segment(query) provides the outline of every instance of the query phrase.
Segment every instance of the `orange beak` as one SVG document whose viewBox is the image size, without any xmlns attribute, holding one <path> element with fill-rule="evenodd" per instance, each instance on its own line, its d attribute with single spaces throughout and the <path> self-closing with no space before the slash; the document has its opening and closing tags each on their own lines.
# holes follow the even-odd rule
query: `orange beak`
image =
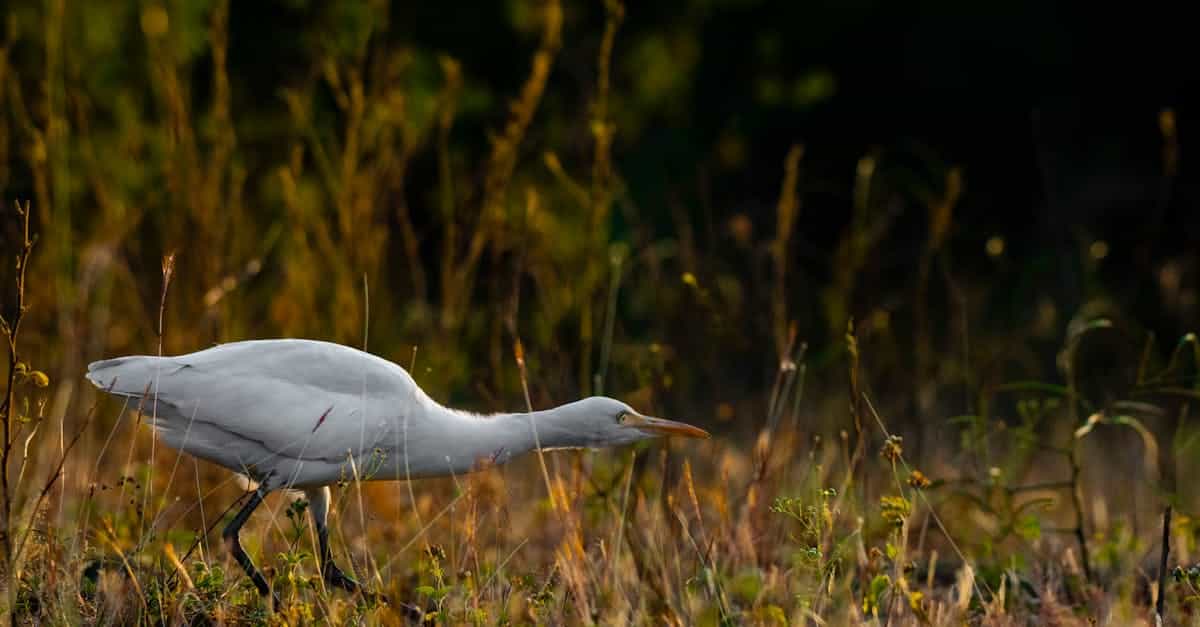
<svg viewBox="0 0 1200 627">
<path fill-rule="evenodd" d="M 626 419 L 625 424 L 651 434 L 669 436 L 677 436 L 707 439 L 711 435 L 703 429 L 684 423 L 636 414 L 630 414 Z"/>
</svg>

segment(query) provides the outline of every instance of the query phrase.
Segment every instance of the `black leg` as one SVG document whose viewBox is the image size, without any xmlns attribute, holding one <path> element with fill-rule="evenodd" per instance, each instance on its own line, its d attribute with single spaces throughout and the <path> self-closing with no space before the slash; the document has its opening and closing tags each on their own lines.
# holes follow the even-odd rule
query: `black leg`
<svg viewBox="0 0 1200 627">
<path fill-rule="evenodd" d="M 235 559 L 247 574 L 261 595 L 271 595 L 274 607 L 278 607 L 280 603 L 279 599 L 272 593 L 269 585 L 262 573 L 256 568 L 252 560 L 245 552 L 240 543 L 239 534 L 242 527 L 256 508 L 262 503 L 268 491 L 261 486 L 250 495 L 247 502 L 224 530 L 222 535 L 224 540 Z"/>
<path fill-rule="evenodd" d="M 327 525 L 323 522 L 317 522 L 316 529 L 319 543 L 320 561 L 322 576 L 328 585 L 339 587 L 351 592 L 361 591 L 361 587 L 355 580 L 349 577 L 338 567 L 333 559 L 332 552 L 329 545 L 329 534 Z"/>
<path fill-rule="evenodd" d="M 306 495 L 309 501 L 309 509 L 317 533 L 319 562 L 323 578 L 328 586 L 342 588 L 352 593 L 359 592 L 364 598 L 379 602 L 387 602 L 383 596 L 368 592 L 357 582 L 342 571 L 334 561 L 329 541 L 329 531 L 327 519 L 331 497 L 330 491 L 328 487 L 306 489 Z M 402 603 L 399 607 L 405 616 L 411 620 L 421 622 L 425 613 L 416 606 Z"/>
<path fill-rule="evenodd" d="M 309 510 L 313 520 L 318 539 L 318 558 L 323 578 L 328 585 L 339 587 L 351 592 L 360 591 L 360 586 L 356 581 L 344 574 L 334 561 L 329 542 L 329 532 L 327 520 L 331 498 L 331 492 L 327 487 L 311 488 L 306 490 L 306 495 L 309 501 Z"/>
</svg>

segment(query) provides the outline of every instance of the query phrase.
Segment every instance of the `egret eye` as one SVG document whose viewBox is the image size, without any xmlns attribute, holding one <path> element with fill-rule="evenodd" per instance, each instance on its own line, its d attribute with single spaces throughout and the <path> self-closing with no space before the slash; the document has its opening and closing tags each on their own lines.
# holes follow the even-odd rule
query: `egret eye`
<svg viewBox="0 0 1200 627">
<path fill-rule="evenodd" d="M 629 414 L 626 410 L 622 410 L 618 412 L 616 417 L 618 423 L 624 423 Z"/>
</svg>

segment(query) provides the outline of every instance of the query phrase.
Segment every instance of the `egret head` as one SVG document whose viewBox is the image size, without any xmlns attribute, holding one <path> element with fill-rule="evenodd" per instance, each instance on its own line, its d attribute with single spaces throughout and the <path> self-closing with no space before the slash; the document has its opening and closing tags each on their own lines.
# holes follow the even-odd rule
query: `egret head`
<svg viewBox="0 0 1200 627">
<path fill-rule="evenodd" d="M 562 441 L 567 438 L 577 446 L 591 448 L 623 445 L 650 438 L 665 436 L 678 436 L 696 438 L 709 438 L 709 434 L 702 429 L 683 423 L 643 415 L 624 403 L 615 399 L 597 396 L 587 398 L 561 406 L 554 411 L 558 415 L 553 428 L 562 439 L 551 436 L 550 441 Z"/>
</svg>

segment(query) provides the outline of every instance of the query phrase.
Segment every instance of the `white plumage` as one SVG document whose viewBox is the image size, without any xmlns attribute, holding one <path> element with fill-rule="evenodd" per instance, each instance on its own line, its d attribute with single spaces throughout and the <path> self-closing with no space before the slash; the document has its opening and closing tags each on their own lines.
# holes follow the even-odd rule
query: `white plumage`
<svg viewBox="0 0 1200 627">
<path fill-rule="evenodd" d="M 390 480 L 466 473 L 505 462 L 540 445 L 542 449 L 613 446 L 661 435 L 708 437 L 706 432 L 689 425 L 640 415 L 619 400 L 596 396 L 544 411 L 483 416 L 446 408 L 428 397 L 402 367 L 384 359 L 343 345 L 309 340 L 283 339 L 236 342 L 173 357 L 131 356 L 93 362 L 86 376 L 98 388 L 131 400 L 130 405 L 152 419 L 155 430 L 167 445 L 255 479 L 260 485 L 224 532 L 232 552 L 264 595 L 270 588 L 239 545 L 238 530 L 268 492 L 282 488 L 303 488 L 309 496 L 321 546 L 323 572 L 329 582 L 352 590 L 358 587 L 330 560 L 325 517 L 331 484 L 344 480 Z"/>
</svg>

